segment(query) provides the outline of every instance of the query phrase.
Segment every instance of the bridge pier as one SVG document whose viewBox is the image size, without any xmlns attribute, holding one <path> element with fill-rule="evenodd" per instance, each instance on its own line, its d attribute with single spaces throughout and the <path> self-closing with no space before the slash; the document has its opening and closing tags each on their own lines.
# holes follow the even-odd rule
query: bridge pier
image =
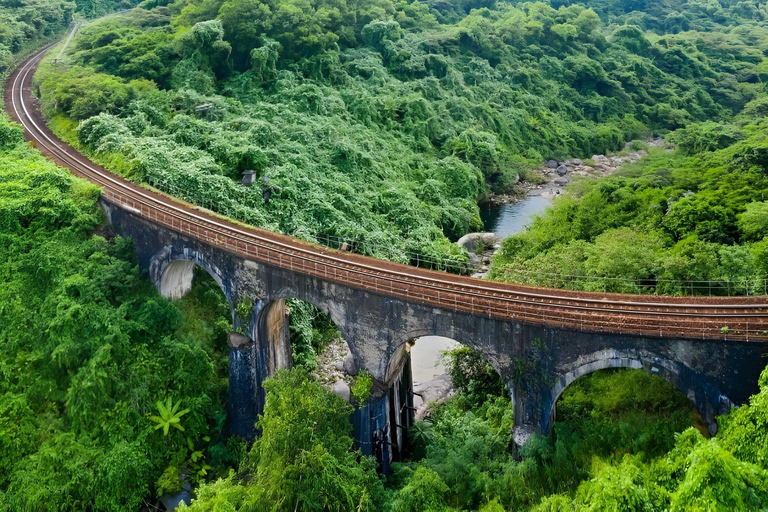
<svg viewBox="0 0 768 512">
<path fill-rule="evenodd" d="M 383 395 L 373 398 L 366 404 L 356 409 L 352 415 L 354 445 L 365 455 L 376 457 L 384 474 L 389 474 L 391 462 L 402 461 L 408 452 L 408 432 L 414 421 L 412 372 L 410 353 L 406 353 L 401 363 L 399 372 Z"/>
<path fill-rule="evenodd" d="M 259 412 L 263 411 L 264 403 L 263 391 L 259 391 L 261 387 L 258 372 L 256 343 L 251 339 L 238 333 L 230 333 L 228 339 L 229 351 L 229 379 L 227 413 L 227 431 L 232 435 L 238 435 L 250 440 L 254 439 L 256 435 L 256 423 Z"/>
<path fill-rule="evenodd" d="M 234 332 L 229 335 L 230 361 L 228 399 L 228 432 L 232 435 L 239 435 L 251 441 L 258 435 L 256 423 L 265 406 L 266 396 L 262 383 L 279 369 L 291 367 L 290 333 L 285 300 L 281 299 L 266 305 L 260 300 L 255 301 L 249 319 L 235 318 L 235 327 L 248 332 L 249 336 Z M 241 325 L 245 323 L 249 324 L 245 330 Z"/>
</svg>

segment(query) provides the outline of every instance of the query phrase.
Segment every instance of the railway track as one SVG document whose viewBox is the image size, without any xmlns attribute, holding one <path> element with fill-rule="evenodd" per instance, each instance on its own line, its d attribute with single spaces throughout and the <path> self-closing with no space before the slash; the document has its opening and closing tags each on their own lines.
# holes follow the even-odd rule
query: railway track
<svg viewBox="0 0 768 512">
<path fill-rule="evenodd" d="M 130 182 L 95 164 L 56 137 L 47 127 L 32 89 L 33 74 L 50 46 L 42 49 L 19 66 L 6 83 L 4 93 L 6 111 L 24 127 L 27 140 L 34 142 L 44 155 L 76 175 L 101 187 L 103 200 L 184 235 L 215 246 L 248 259 L 387 296 L 434 307 L 507 320 L 585 331 L 664 337 L 768 342 L 768 297 L 676 297 L 611 294 L 547 289 L 492 282 L 417 268 L 334 250 L 268 231 L 242 225 Z"/>
</svg>

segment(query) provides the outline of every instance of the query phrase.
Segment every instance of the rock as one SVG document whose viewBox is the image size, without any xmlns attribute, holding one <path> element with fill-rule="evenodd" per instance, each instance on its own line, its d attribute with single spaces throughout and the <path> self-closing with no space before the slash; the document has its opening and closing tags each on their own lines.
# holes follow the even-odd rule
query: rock
<svg viewBox="0 0 768 512">
<path fill-rule="evenodd" d="M 183 502 L 188 506 L 191 502 L 191 495 L 192 487 L 188 481 L 184 481 L 182 485 L 182 490 L 180 493 L 173 495 L 164 495 L 159 499 L 167 511 L 174 511 Z"/>
<path fill-rule="evenodd" d="M 339 360 L 334 363 L 335 370 L 339 372 L 344 372 L 344 365 L 343 360 Z"/>
<path fill-rule="evenodd" d="M 445 374 L 437 376 L 432 380 L 424 383 L 414 383 L 413 389 L 414 399 L 414 404 L 417 408 L 415 415 L 417 420 L 423 420 L 429 409 L 429 404 L 434 403 L 438 404 L 444 402 L 446 398 L 452 394 L 452 384 L 448 375 Z"/>
<path fill-rule="evenodd" d="M 348 375 L 353 376 L 357 376 L 358 372 L 354 359 L 353 355 L 349 352 L 345 357 L 343 361 L 343 371 Z"/>
<path fill-rule="evenodd" d="M 557 178 L 553 180 L 554 183 L 560 186 L 564 186 L 568 184 L 569 182 L 569 180 L 561 177 L 562 178 Z"/>
<path fill-rule="evenodd" d="M 549 168 L 550 168 L 554 169 L 558 167 L 558 163 L 556 160 L 550 159 L 549 161 L 548 159 L 545 165 Z"/>
<path fill-rule="evenodd" d="M 482 240 L 484 247 L 493 247 L 498 241 L 498 236 L 493 233 L 470 233 L 460 238 L 456 243 L 460 246 L 465 248 L 470 254 L 474 254 L 475 248 L 478 242 Z"/>
<path fill-rule="evenodd" d="M 556 173 L 562 176 L 566 175 L 569 171 L 567 167 L 565 165 L 561 165 L 556 169 Z"/>
<path fill-rule="evenodd" d="M 254 342 L 248 337 L 235 332 L 231 332 L 228 337 L 228 344 L 230 348 L 239 349 L 245 348 L 248 345 Z"/>
<path fill-rule="evenodd" d="M 606 165 L 610 164 L 610 162 L 609 158 L 604 155 L 592 155 L 592 160 L 597 163 L 605 164 Z"/>
<path fill-rule="evenodd" d="M 513 439 L 514 443 L 519 447 L 523 446 L 525 443 L 535 432 L 532 427 L 525 425 L 520 425 L 513 427 L 512 431 Z"/>
<path fill-rule="evenodd" d="M 331 391 L 334 395 L 338 396 L 345 400 L 345 401 L 350 402 L 351 396 L 351 391 L 349 386 L 344 380 L 339 380 L 332 386 Z"/>
</svg>

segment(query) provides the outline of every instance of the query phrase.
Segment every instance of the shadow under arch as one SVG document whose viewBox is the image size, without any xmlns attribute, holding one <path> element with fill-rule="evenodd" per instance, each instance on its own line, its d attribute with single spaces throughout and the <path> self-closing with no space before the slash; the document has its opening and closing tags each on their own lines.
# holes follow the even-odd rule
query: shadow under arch
<svg viewBox="0 0 768 512">
<path fill-rule="evenodd" d="M 561 376 L 550 389 L 551 405 L 542 421 L 545 433 L 550 433 L 556 417 L 556 405 L 566 388 L 579 378 L 600 370 L 625 368 L 642 370 L 650 374 L 659 376 L 688 398 L 707 424 L 710 434 L 714 435 L 717 431 L 716 416 L 727 412 L 732 405 L 730 400 L 722 394 L 715 383 L 697 379 L 694 371 L 682 363 L 674 361 L 651 354 L 622 354 L 612 350 L 594 352 L 581 358 L 581 363 Z"/>
</svg>

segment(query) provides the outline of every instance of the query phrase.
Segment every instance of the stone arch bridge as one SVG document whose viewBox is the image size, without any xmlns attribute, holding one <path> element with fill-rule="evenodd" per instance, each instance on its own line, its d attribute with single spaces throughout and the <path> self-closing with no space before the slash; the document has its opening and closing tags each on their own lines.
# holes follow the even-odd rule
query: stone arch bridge
<svg viewBox="0 0 768 512">
<path fill-rule="evenodd" d="M 27 137 L 55 162 L 103 188 L 100 202 L 115 233 L 133 239 L 141 266 L 164 297 L 178 298 L 189 290 L 195 265 L 204 269 L 218 282 L 232 309 L 233 327 L 246 335 L 230 335 L 230 429 L 249 437 L 265 400 L 261 382 L 279 368 L 291 366 L 285 298 L 309 301 L 331 317 L 347 342 L 358 367 L 368 369 L 375 382 L 372 402 L 354 414 L 356 438 L 364 453 L 378 455 L 385 466 L 404 450 L 406 432 L 412 421 L 408 341 L 424 335 L 448 336 L 481 353 L 503 378 L 514 404 L 516 441 L 522 442 L 532 433 L 550 431 L 556 402 L 563 390 L 578 377 L 599 369 L 618 367 L 639 368 L 663 376 L 690 399 L 714 433 L 717 417 L 754 394 L 768 343 L 767 297 L 695 298 L 617 295 L 542 289 L 489 282 L 399 265 L 312 245 L 285 236 L 237 224 L 126 181 L 96 165 L 55 137 L 45 125 L 32 92 L 32 75 L 45 51 L 41 51 L 20 66 L 8 81 L 4 93 L 6 111 L 24 126 Z M 254 304 L 248 316 L 239 319 L 234 310 L 245 301 Z"/>
</svg>

